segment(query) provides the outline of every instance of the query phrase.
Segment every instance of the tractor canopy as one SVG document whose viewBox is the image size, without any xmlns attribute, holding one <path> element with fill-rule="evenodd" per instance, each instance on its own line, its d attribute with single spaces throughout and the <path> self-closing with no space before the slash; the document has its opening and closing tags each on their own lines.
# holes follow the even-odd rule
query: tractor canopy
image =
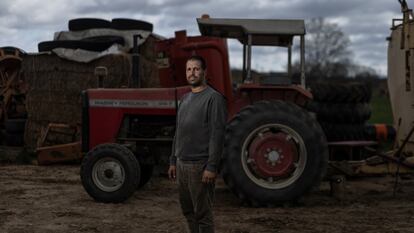
<svg viewBox="0 0 414 233">
<path fill-rule="evenodd" d="M 243 44 L 243 82 L 248 83 L 252 83 L 251 64 L 252 51 L 251 46 L 272 46 L 287 47 L 288 51 L 287 77 L 282 77 L 284 76 L 267 79 L 266 84 L 287 85 L 291 84 L 292 76 L 292 49 L 293 39 L 296 35 L 300 37 L 300 72 L 301 70 L 300 80 L 302 87 L 305 88 L 305 63 L 304 58 L 305 42 L 304 37 L 306 33 L 304 20 L 296 19 L 237 19 L 215 18 L 211 18 L 207 15 L 203 15 L 201 18 L 197 18 L 197 21 L 201 35 L 207 36 L 236 39 Z"/>
<path fill-rule="evenodd" d="M 206 17 L 197 19 L 199 29 L 202 35 L 207 36 L 238 39 L 243 44 L 248 44 L 247 35 L 252 35 L 252 40 L 251 45 L 281 46 L 285 47 L 292 43 L 293 37 L 306 34 L 304 20 L 293 20 L 271 19 L 237 19 L 209 18 Z"/>
</svg>

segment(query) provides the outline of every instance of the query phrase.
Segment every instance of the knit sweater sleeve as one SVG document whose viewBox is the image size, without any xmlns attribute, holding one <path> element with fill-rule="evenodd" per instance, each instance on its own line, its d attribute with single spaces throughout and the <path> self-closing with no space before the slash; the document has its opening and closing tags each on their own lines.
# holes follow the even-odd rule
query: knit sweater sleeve
<svg viewBox="0 0 414 233">
<path fill-rule="evenodd" d="M 224 143 L 225 128 L 227 117 L 227 113 L 226 102 L 223 96 L 219 93 L 215 93 L 209 104 L 208 112 L 208 116 L 209 122 L 208 120 L 210 134 L 209 143 L 209 150 L 208 152 L 209 156 L 206 167 L 206 170 L 213 172 L 217 172 L 217 171 L 222 155 Z"/>
</svg>

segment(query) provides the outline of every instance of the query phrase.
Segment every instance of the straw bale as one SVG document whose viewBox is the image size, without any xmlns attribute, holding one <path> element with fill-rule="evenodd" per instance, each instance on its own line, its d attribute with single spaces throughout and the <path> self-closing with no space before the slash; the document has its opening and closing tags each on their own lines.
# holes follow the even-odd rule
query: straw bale
<svg viewBox="0 0 414 233">
<path fill-rule="evenodd" d="M 26 97 L 26 106 L 28 117 L 25 133 L 25 144 L 30 149 L 34 149 L 41 132 L 42 128 L 46 128 L 49 123 L 61 123 L 75 126 L 81 124 L 81 114 L 82 108 L 81 91 L 91 88 L 96 88 L 98 83 L 97 77 L 93 74 L 96 66 L 103 66 L 107 67 L 108 73 L 104 80 L 103 85 L 106 88 L 112 88 L 129 87 L 131 82 L 132 60 L 131 54 L 126 54 L 108 55 L 88 63 L 82 63 L 63 59 L 51 53 L 42 53 L 40 54 L 31 54 L 25 57 L 22 63 L 22 71 L 29 86 L 29 90 Z M 141 82 L 141 87 L 145 88 L 152 87 L 159 87 L 158 68 L 156 64 L 155 44 L 157 39 L 151 35 L 147 40 L 140 48 L 140 57 L 139 74 Z M 58 136 L 51 136 L 53 143 L 58 144 L 71 142 L 70 138 L 56 134 Z"/>
<path fill-rule="evenodd" d="M 97 88 L 97 79 L 94 73 L 95 67 L 100 66 L 106 66 L 108 70 L 108 74 L 104 81 L 104 87 L 113 88 L 127 86 L 130 81 L 131 73 L 131 61 L 130 56 L 126 54 L 116 55 L 109 55 L 89 63 L 80 63 L 62 59 L 52 54 L 36 54 L 27 56 L 22 63 L 22 72 L 24 72 L 29 88 L 26 98 L 26 105 L 28 116 L 28 122 L 25 132 L 25 143 L 30 148 L 35 148 L 42 129 L 46 127 L 50 123 L 62 123 L 72 125 L 77 125 L 81 124 L 81 92 L 87 88 Z M 57 137 L 54 143 L 68 143 L 67 137 Z"/>
<path fill-rule="evenodd" d="M 142 45 L 139 49 L 140 58 L 139 71 L 140 84 L 142 88 L 160 87 L 157 60 L 157 55 L 155 52 L 156 42 L 160 40 L 156 38 L 151 34 Z"/>
</svg>

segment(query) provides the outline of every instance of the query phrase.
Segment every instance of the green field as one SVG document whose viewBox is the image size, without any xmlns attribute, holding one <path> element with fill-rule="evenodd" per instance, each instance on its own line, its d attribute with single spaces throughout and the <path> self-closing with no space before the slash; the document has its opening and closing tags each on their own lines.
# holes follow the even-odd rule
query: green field
<svg viewBox="0 0 414 233">
<path fill-rule="evenodd" d="M 368 123 L 374 124 L 379 123 L 389 124 L 392 125 L 393 123 L 393 119 L 391 106 L 389 98 L 387 95 L 380 95 L 378 91 L 374 91 L 372 97 L 370 104 L 372 113 Z"/>
</svg>

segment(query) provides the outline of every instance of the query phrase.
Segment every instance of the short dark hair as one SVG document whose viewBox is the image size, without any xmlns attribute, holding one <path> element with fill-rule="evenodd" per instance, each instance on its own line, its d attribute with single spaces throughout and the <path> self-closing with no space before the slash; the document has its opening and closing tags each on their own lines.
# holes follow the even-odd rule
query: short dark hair
<svg viewBox="0 0 414 233">
<path fill-rule="evenodd" d="M 206 70 L 207 66 L 205 60 L 202 56 L 198 55 L 193 55 L 187 59 L 187 62 L 191 60 L 195 60 L 200 62 L 201 66 L 202 69 L 205 70 Z"/>
</svg>

